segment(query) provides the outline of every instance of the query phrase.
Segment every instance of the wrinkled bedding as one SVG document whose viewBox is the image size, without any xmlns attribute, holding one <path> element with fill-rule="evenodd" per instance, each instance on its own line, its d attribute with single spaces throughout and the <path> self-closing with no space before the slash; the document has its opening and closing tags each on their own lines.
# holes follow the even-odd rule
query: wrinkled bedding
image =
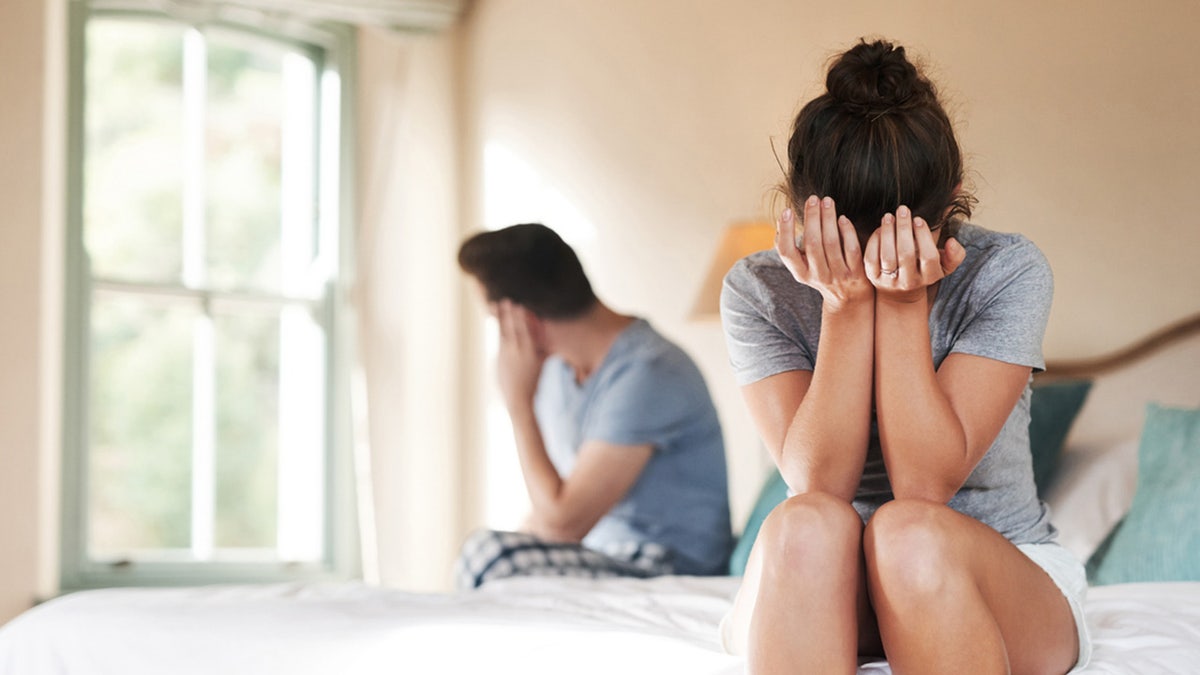
<svg viewBox="0 0 1200 675">
<path fill-rule="evenodd" d="M 339 673 L 369 675 L 388 673 L 676 673 L 732 675 L 743 672 L 744 661 L 720 652 L 716 626 L 728 607 L 739 580 L 732 578 L 664 577 L 650 580 L 508 579 L 467 594 L 418 594 L 354 584 L 285 584 L 156 589 L 108 589 L 70 594 L 32 609 L 0 629 L 0 675 L 119 675 L 180 674 Z M 1090 589 L 1086 611 L 1096 650 L 1086 673 L 1200 673 L 1200 583 L 1152 583 L 1100 587 Z M 862 664 L 859 675 L 891 673 L 884 662 Z"/>
</svg>

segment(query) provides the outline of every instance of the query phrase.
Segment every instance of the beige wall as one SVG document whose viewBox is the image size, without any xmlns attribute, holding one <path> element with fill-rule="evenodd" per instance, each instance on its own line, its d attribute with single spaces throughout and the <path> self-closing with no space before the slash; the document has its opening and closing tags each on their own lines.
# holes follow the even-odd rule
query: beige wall
<svg viewBox="0 0 1200 675">
<path fill-rule="evenodd" d="M 820 3 L 775 0 L 741 3 L 710 0 L 563 2 L 556 0 L 483 0 L 470 17 L 465 108 L 468 175 L 482 176 L 482 192 L 505 179 L 485 170 L 485 151 L 498 143 L 538 172 L 573 208 L 548 210 L 531 201 L 528 213 L 564 213 L 596 231 L 580 251 L 598 289 L 617 308 L 646 315 L 693 353 L 710 379 L 726 428 L 738 514 L 744 512 L 764 462 L 729 372 L 717 323 L 690 323 L 686 316 L 722 227 L 736 219 L 763 214 L 765 192 L 780 176 L 771 147 L 784 148 L 789 120 L 805 99 L 818 93 L 824 61 L 862 35 L 885 35 L 927 58 L 956 118 L 980 202 L 975 221 L 995 229 L 1024 232 L 1042 247 L 1056 271 L 1057 293 L 1045 347 L 1050 357 L 1084 356 L 1111 349 L 1200 308 L 1200 232 L 1195 215 L 1200 209 L 1200 78 L 1193 29 L 1200 24 L 1200 5 L 1185 2 L 967 3 L 935 0 Z M 469 217 L 475 227 L 489 218 L 486 199 Z"/>
<path fill-rule="evenodd" d="M 462 528 L 471 522 L 474 460 L 463 461 L 479 445 L 476 403 L 487 374 L 478 361 L 478 314 L 464 309 L 452 252 L 461 232 L 524 213 L 569 225 L 598 289 L 616 308 L 645 315 L 694 354 L 708 377 L 726 426 L 738 514 L 744 513 L 765 463 L 728 370 L 718 323 L 688 321 L 687 314 L 721 229 L 732 220 L 762 215 L 766 191 L 779 177 L 771 146 L 785 143 L 787 123 L 801 100 L 816 93 L 821 63 L 859 35 L 885 33 L 928 57 L 957 117 L 981 203 L 976 221 L 996 229 L 1024 231 L 1044 249 L 1056 270 L 1058 292 L 1046 345 L 1050 357 L 1081 356 L 1106 350 L 1200 308 L 1200 266 L 1191 258 L 1200 244 L 1198 179 L 1200 84 L 1190 29 L 1200 23 L 1200 5 L 1165 0 L 1144 11 L 1129 3 L 850 2 L 833 5 L 780 0 L 737 3 L 702 0 L 479 0 L 459 36 L 403 40 L 371 33 L 360 46 L 364 70 L 359 199 L 366 226 L 379 228 L 362 250 L 366 357 L 381 377 L 370 388 L 383 579 L 394 586 L 435 586 Z M 0 1 L 0 220 L 0 352 L 5 374 L 0 387 L 0 622 L 9 618 L 54 583 L 58 294 L 61 128 L 56 99 L 61 0 Z M 524 188 L 495 192 L 514 178 L 484 171 L 487 147 L 521 168 Z"/>
<path fill-rule="evenodd" d="M 56 464 L 49 447 L 56 435 L 57 331 L 60 302 L 54 277 L 60 261 L 49 251 L 57 242 L 59 207 L 46 198 L 44 187 L 57 184 L 52 168 L 60 165 L 46 155 L 62 145 L 43 137 L 46 129 L 56 129 L 61 117 L 46 108 L 46 98 L 59 90 L 48 82 L 47 71 L 60 65 L 48 48 L 62 47 L 60 41 L 47 35 L 47 22 L 61 20 L 60 3 L 37 0 L 10 0 L 0 4 L 0 102 L 0 252 L 0 312 L 4 328 L 0 332 L 0 354 L 4 375 L 0 380 L 0 535 L 0 624 L 28 607 L 53 584 L 55 533 L 48 525 L 57 515 Z"/>
</svg>

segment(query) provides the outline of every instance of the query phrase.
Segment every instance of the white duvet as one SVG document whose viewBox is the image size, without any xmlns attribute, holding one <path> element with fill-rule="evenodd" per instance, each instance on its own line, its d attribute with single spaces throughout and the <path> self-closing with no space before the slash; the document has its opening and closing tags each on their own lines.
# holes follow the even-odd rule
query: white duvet
<svg viewBox="0 0 1200 675">
<path fill-rule="evenodd" d="M 164 589 L 113 589 L 75 593 L 41 605 L 0 628 L 0 675 L 323 674 L 349 675 L 471 673 L 555 674 L 669 673 L 731 675 L 743 672 L 743 660 L 723 654 L 716 641 L 716 624 L 728 608 L 738 580 L 729 578 L 666 577 L 650 580 L 509 579 L 472 593 L 439 595 L 407 593 L 352 584 L 290 584 Z M 1173 674 L 1200 672 L 1200 583 L 1118 585 L 1090 589 L 1086 611 L 1096 650 L 1086 673 Z M 862 665 L 860 674 L 890 673 L 885 663 Z"/>
</svg>

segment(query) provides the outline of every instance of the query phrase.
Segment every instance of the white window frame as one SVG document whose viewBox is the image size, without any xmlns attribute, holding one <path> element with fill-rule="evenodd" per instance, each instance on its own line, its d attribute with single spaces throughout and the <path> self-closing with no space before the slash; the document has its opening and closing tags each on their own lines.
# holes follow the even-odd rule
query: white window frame
<svg viewBox="0 0 1200 675">
<path fill-rule="evenodd" d="M 193 28 L 216 27 L 260 34 L 280 42 L 289 42 L 315 57 L 319 69 L 321 144 L 319 151 L 317 215 L 327 236 L 321 245 L 334 253 L 337 269 L 321 300 L 314 305 L 246 294 L 188 290 L 182 284 L 160 287 L 93 279 L 87 263 L 83 232 L 84 96 L 86 29 L 90 17 L 154 17 L 188 26 L 188 21 L 146 9 L 147 3 L 94 0 L 72 0 L 69 11 L 67 209 L 65 265 L 62 515 L 60 582 L 62 591 L 124 585 L 180 585 L 217 582 L 247 582 L 357 578 L 361 569 L 355 513 L 352 412 L 350 403 L 354 337 L 350 293 L 354 269 L 353 206 L 354 34 L 351 26 L 290 21 L 279 25 L 247 25 L 243 16 L 235 23 L 216 16 Z M 269 302 L 314 311 L 325 330 L 324 490 L 323 517 L 325 528 L 322 553 L 316 563 L 229 561 L 91 560 L 88 555 L 88 461 L 89 321 L 92 293 L 106 291 L 183 295 L 202 305 L 214 302 Z"/>
</svg>

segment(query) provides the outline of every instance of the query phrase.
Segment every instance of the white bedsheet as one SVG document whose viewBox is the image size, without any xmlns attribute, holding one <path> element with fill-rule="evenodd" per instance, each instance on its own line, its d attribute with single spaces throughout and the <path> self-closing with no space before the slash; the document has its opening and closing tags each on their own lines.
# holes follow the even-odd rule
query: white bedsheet
<svg viewBox="0 0 1200 675">
<path fill-rule="evenodd" d="M 728 607 L 738 580 L 727 578 L 668 577 L 650 580 L 513 579 L 473 593 L 449 595 L 415 594 L 351 584 L 291 584 L 170 589 L 113 589 L 72 594 L 35 608 L 0 629 L 0 675 L 285 674 L 361 674 L 554 673 L 672 673 L 732 675 L 742 672 L 742 660 L 720 653 L 715 626 Z M 1096 653 L 1086 673 L 1200 673 L 1200 583 L 1120 585 L 1090 590 L 1088 612 Z M 859 672 L 874 675 L 890 672 L 885 664 L 867 664 Z"/>
</svg>

